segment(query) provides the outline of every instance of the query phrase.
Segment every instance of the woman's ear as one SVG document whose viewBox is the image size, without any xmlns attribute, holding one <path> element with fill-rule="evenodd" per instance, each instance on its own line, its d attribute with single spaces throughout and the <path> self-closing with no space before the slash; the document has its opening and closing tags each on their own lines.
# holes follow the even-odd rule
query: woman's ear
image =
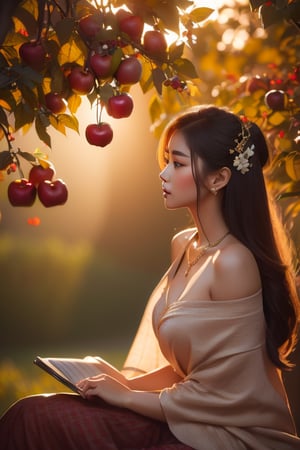
<svg viewBox="0 0 300 450">
<path fill-rule="evenodd" d="M 207 186 L 210 191 L 214 193 L 216 193 L 226 186 L 228 183 L 231 177 L 231 170 L 227 167 L 223 167 L 217 171 L 210 174 L 207 179 Z"/>
</svg>

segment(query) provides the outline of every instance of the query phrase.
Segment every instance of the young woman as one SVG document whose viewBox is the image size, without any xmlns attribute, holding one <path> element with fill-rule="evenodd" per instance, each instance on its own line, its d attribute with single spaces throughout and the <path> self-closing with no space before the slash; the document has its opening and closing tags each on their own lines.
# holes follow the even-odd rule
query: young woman
<svg viewBox="0 0 300 450">
<path fill-rule="evenodd" d="M 152 294 L 123 370 L 119 371 L 104 361 L 102 373 L 78 383 L 83 395 L 66 394 L 26 397 L 11 407 L 0 421 L 0 441 L 4 450 L 108 450 L 112 449 L 243 450 L 300 450 L 300 440 L 296 434 L 280 372 L 289 367 L 288 358 L 295 344 L 298 321 L 298 305 L 287 247 L 283 246 L 283 236 L 269 206 L 262 169 L 268 158 L 268 148 L 260 130 L 254 123 L 244 122 L 227 110 L 209 106 L 187 111 L 170 123 L 163 136 L 159 150 L 163 196 L 167 208 L 189 208 L 195 226 L 176 235 L 172 242 L 173 263 Z"/>
</svg>

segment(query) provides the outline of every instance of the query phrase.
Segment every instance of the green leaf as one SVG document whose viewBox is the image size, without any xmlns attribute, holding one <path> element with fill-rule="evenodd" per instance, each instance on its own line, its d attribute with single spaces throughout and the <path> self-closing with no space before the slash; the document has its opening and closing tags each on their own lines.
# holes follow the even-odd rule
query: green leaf
<svg viewBox="0 0 300 450">
<path fill-rule="evenodd" d="M 22 7 L 18 7 L 14 12 L 14 16 L 18 18 L 22 23 L 26 29 L 30 37 L 32 37 L 36 38 L 37 29 L 37 22 L 34 16 L 27 10 Z"/>
<path fill-rule="evenodd" d="M 166 0 L 162 2 L 161 1 L 156 5 L 153 8 L 153 10 L 159 18 L 163 23 L 164 24 L 164 28 L 166 28 L 179 34 L 179 13 L 176 4 L 173 0 Z"/>
<path fill-rule="evenodd" d="M 192 22 L 196 23 L 200 23 L 208 18 L 214 11 L 214 9 L 206 7 L 200 7 L 193 10 L 189 13 L 189 17 Z"/>
<path fill-rule="evenodd" d="M 47 133 L 46 128 L 43 122 L 42 117 L 43 116 L 42 114 L 38 114 L 36 117 L 35 123 L 35 127 L 37 134 L 41 141 L 42 141 L 51 148 L 51 139 L 49 134 Z"/>
<path fill-rule="evenodd" d="M 45 50 L 51 55 L 50 66 L 53 62 L 53 60 L 56 60 L 60 50 L 62 44 L 60 45 L 56 40 L 52 39 L 48 39 L 47 41 L 44 41 L 44 44 Z"/>
<path fill-rule="evenodd" d="M 120 63 L 123 56 L 123 54 L 122 50 L 118 47 L 117 47 L 114 52 L 112 56 L 111 67 L 111 73 L 114 73 L 118 67 Z"/>
<path fill-rule="evenodd" d="M 26 161 L 31 162 L 35 162 L 36 160 L 36 159 L 31 153 L 22 151 L 19 148 L 18 150 L 18 154 L 26 160 Z"/>
<path fill-rule="evenodd" d="M 63 92 L 64 84 L 65 84 L 65 80 L 63 72 L 57 62 L 56 60 L 51 66 L 50 74 L 51 78 L 51 91 L 59 93 Z"/>
<path fill-rule="evenodd" d="M 94 104 L 97 99 L 98 94 L 97 93 L 96 89 L 95 88 L 92 92 L 87 95 L 87 97 L 91 106 Z"/>
<path fill-rule="evenodd" d="M 194 78 L 198 78 L 198 75 L 194 66 L 192 62 L 189 60 L 185 58 L 180 58 L 173 63 L 173 67 L 177 70 L 177 72 L 187 77 L 192 79 Z"/>
<path fill-rule="evenodd" d="M 19 88 L 22 94 L 22 96 L 25 101 L 30 107 L 32 109 L 34 109 L 38 107 L 38 99 L 35 92 L 29 88 L 24 84 L 19 84 Z"/>
<path fill-rule="evenodd" d="M 118 35 L 116 29 L 112 29 L 108 28 L 109 29 L 101 29 L 97 34 L 95 38 L 98 42 L 112 41 L 117 39 Z"/>
<path fill-rule="evenodd" d="M 16 101 L 10 90 L 6 89 L 0 89 L 0 104 L 2 99 L 6 104 L 8 104 L 12 111 L 16 106 Z M 3 107 L 3 104 L 2 105 Z"/>
<path fill-rule="evenodd" d="M 1 72 L 0 70 L 0 89 L 3 88 L 8 88 L 17 80 L 17 76 L 11 73 L 10 69 L 6 71 L 2 70 Z"/>
<path fill-rule="evenodd" d="M 41 111 L 40 110 L 37 114 L 37 115 L 39 118 L 39 119 L 45 128 L 49 126 L 50 124 L 50 119 L 48 115 Z M 52 113 L 51 117 L 55 117 Z"/>
<path fill-rule="evenodd" d="M 8 166 L 14 162 L 13 157 L 13 156 L 10 151 L 3 151 L 1 152 L 0 153 L 0 170 L 5 170 Z"/>
<path fill-rule="evenodd" d="M 23 66 L 19 64 L 15 64 L 12 70 L 21 76 L 23 83 L 27 85 L 28 87 L 32 87 L 36 84 L 41 84 L 43 78 L 41 74 L 32 69 L 31 67 L 27 66 Z"/>
<path fill-rule="evenodd" d="M 114 90 L 112 86 L 108 83 L 103 84 L 105 85 L 100 86 L 97 90 L 99 97 L 100 95 L 101 102 L 107 103 L 109 98 L 113 96 L 114 94 Z"/>
<path fill-rule="evenodd" d="M 64 19 L 57 22 L 54 28 L 56 32 L 60 44 L 64 44 L 69 41 L 70 38 L 73 32 L 75 25 L 75 19 L 73 18 L 64 18 Z"/>
<path fill-rule="evenodd" d="M 169 48 L 169 59 L 171 62 L 176 60 L 182 57 L 185 46 L 185 44 L 184 43 L 178 44 L 176 42 L 172 44 L 171 45 Z"/>
<path fill-rule="evenodd" d="M 34 117 L 34 112 L 32 108 L 26 103 L 20 102 L 16 107 L 14 110 L 15 120 L 15 129 L 17 130 L 23 127 L 24 125 L 33 123 Z"/>
<path fill-rule="evenodd" d="M 161 96 L 162 93 L 162 85 L 163 83 L 166 79 L 165 73 L 159 68 L 156 68 L 152 70 L 152 75 L 153 83 L 157 91 Z"/>
</svg>

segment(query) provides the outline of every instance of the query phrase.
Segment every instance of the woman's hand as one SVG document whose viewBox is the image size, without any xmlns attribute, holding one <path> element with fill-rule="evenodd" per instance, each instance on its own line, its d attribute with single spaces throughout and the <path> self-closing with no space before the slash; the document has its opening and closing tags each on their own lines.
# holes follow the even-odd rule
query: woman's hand
<svg viewBox="0 0 300 450">
<path fill-rule="evenodd" d="M 77 383 L 77 386 L 80 390 L 82 397 L 87 399 L 91 399 L 96 396 L 99 397 L 108 403 L 112 405 L 121 407 L 125 407 L 131 391 L 127 386 L 109 375 L 105 374 L 102 374 L 84 379 Z"/>
<path fill-rule="evenodd" d="M 128 379 L 119 370 L 109 363 L 103 359 L 97 356 L 96 358 L 98 362 L 99 371 L 99 375 L 102 374 L 106 374 L 120 382 L 121 384 L 128 385 Z M 91 378 L 96 379 L 98 376 L 94 377 Z"/>
<path fill-rule="evenodd" d="M 111 405 L 123 408 L 127 408 L 133 411 L 157 420 L 166 421 L 161 407 L 158 393 L 145 392 L 132 390 L 128 387 L 109 375 L 103 374 L 81 380 L 77 385 L 81 392 L 82 398 L 91 399 L 94 397 L 99 397 Z"/>
</svg>

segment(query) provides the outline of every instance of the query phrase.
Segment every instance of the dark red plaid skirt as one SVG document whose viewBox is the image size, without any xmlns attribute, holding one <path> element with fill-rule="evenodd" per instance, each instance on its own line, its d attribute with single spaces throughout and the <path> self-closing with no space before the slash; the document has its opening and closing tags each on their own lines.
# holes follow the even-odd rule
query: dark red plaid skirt
<svg viewBox="0 0 300 450">
<path fill-rule="evenodd" d="M 111 406 L 100 400 L 92 402 L 83 399 L 75 394 L 54 394 L 49 396 L 42 395 L 27 397 L 14 404 L 4 415 L 0 420 L 0 448 L 4 450 L 141 450 L 145 449 L 152 450 L 191 450 L 191 448 L 179 442 L 171 432 L 165 423 L 148 418 L 128 410 Z"/>
</svg>

